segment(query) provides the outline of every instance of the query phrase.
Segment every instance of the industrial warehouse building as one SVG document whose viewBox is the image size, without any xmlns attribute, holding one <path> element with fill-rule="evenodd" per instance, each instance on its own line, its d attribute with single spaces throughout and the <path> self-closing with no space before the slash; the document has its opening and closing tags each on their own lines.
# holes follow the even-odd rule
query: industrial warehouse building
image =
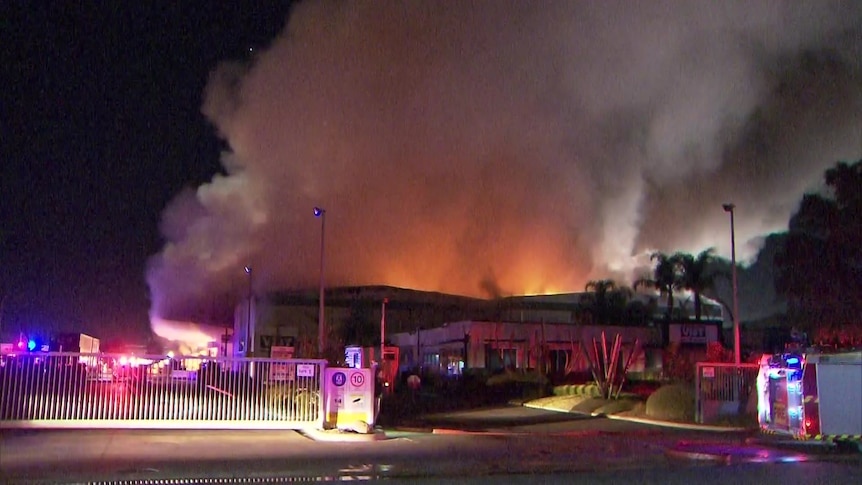
<svg viewBox="0 0 862 485">
<path fill-rule="evenodd" d="M 484 299 L 384 286 L 358 286 L 327 289 L 325 295 L 325 323 L 329 341 L 342 345 L 380 345 L 380 323 L 385 309 L 386 344 L 400 347 L 400 367 L 434 368 L 447 373 L 458 373 L 465 369 L 536 368 L 542 354 L 549 371 L 582 370 L 587 366 L 580 345 L 589 346 L 604 333 L 609 342 L 619 333 L 625 351 L 637 340 L 644 349 L 660 349 L 673 342 L 705 348 L 707 343 L 720 340 L 724 316 L 720 305 L 710 300 L 704 300 L 701 322 L 692 322 L 693 304 L 691 297 L 675 297 L 673 321 L 665 322 L 664 298 L 638 292 L 629 302 L 623 320 L 612 325 L 598 325 L 589 305 L 590 293 L 576 293 Z M 229 354 L 264 357 L 270 356 L 272 347 L 293 347 L 297 356 L 309 355 L 317 346 L 319 299 L 316 290 L 271 293 L 253 300 L 250 309 L 247 300 L 236 308 Z M 651 366 L 649 351 L 636 365 L 642 368 Z M 335 341 L 338 334 L 356 336 L 352 341 Z"/>
</svg>

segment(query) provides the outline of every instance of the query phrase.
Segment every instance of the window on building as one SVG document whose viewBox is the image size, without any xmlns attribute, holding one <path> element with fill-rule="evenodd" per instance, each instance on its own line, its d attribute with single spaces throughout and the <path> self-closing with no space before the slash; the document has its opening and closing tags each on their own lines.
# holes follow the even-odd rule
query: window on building
<svg viewBox="0 0 862 485">
<path fill-rule="evenodd" d="M 513 369 L 517 367 L 517 349 L 496 349 L 491 345 L 487 345 L 485 353 L 486 368 L 492 371 L 497 371 L 509 368 Z"/>
<path fill-rule="evenodd" d="M 548 371 L 555 373 L 564 373 L 568 359 L 571 354 L 571 350 L 550 350 L 548 353 Z"/>
<path fill-rule="evenodd" d="M 427 353 L 429 354 L 424 354 L 423 365 L 428 368 L 439 368 L 440 364 L 440 357 L 439 353 Z"/>
</svg>

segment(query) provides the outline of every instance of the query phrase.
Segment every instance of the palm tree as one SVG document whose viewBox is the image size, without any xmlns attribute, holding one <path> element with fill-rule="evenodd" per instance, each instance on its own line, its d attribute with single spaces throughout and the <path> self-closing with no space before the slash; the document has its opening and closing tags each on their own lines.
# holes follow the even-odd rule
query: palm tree
<svg viewBox="0 0 862 485">
<path fill-rule="evenodd" d="M 597 323 L 602 325 L 610 323 L 621 324 L 625 317 L 625 312 L 627 304 L 633 293 L 629 287 L 617 284 L 614 280 L 606 279 L 604 280 L 593 280 L 588 282 L 585 287 L 585 291 L 592 293 L 585 297 L 584 301 L 592 307 L 592 311 L 596 317 Z"/>
<path fill-rule="evenodd" d="M 675 285 L 677 289 L 684 289 L 692 292 L 694 297 L 694 308 L 696 321 L 700 322 L 702 313 L 702 294 L 710 289 L 714 286 L 716 273 L 711 272 L 709 268 L 713 262 L 714 258 L 714 248 L 710 248 L 701 252 L 695 257 L 690 254 L 682 253 L 676 253 L 672 258 L 677 266 L 678 274 L 678 279 Z"/>
<path fill-rule="evenodd" d="M 629 324 L 627 311 L 629 303 L 634 295 L 634 291 L 631 287 L 623 285 L 619 285 L 616 290 L 609 294 L 609 311 L 612 321 L 621 324 Z"/>
<path fill-rule="evenodd" d="M 612 280 L 607 279 L 603 280 L 591 280 L 585 286 L 585 291 L 592 294 L 586 296 L 585 300 L 592 308 L 598 324 L 603 325 L 608 323 L 610 311 L 610 294 L 617 290 L 617 284 Z"/>
<path fill-rule="evenodd" d="M 674 289 L 678 287 L 678 266 L 672 256 L 659 252 L 655 252 L 650 256 L 650 260 L 656 262 L 651 279 L 647 277 L 636 280 L 632 286 L 636 289 L 643 286 L 651 287 L 659 291 L 660 295 L 665 296 L 667 300 L 666 318 L 667 322 L 671 322 L 674 304 L 673 293 Z"/>
</svg>

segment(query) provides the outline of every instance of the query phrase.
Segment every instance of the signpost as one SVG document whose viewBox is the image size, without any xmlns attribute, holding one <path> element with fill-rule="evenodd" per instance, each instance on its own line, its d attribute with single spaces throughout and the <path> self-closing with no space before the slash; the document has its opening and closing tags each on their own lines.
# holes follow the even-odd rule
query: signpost
<svg viewBox="0 0 862 485">
<path fill-rule="evenodd" d="M 326 400 L 326 422 L 337 427 L 349 426 L 359 422 L 365 422 L 370 428 L 374 423 L 374 382 L 372 369 L 342 368 L 327 368 L 325 372 Z"/>
</svg>

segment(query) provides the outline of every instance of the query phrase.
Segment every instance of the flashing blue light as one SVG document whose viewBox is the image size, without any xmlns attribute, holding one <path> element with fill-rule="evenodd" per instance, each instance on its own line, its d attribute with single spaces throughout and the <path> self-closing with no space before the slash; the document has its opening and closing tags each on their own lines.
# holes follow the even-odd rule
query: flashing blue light
<svg viewBox="0 0 862 485">
<path fill-rule="evenodd" d="M 325 212 L 325 210 L 319 207 L 314 207 L 314 213 L 315 217 L 319 217 L 323 215 Z"/>
<path fill-rule="evenodd" d="M 786 359 L 786 363 L 789 365 L 799 364 L 799 359 L 796 357 L 791 357 Z"/>
<path fill-rule="evenodd" d="M 35 350 L 36 346 L 36 342 L 34 340 L 30 339 L 27 344 L 27 347 L 29 351 L 31 351 Z"/>
</svg>

